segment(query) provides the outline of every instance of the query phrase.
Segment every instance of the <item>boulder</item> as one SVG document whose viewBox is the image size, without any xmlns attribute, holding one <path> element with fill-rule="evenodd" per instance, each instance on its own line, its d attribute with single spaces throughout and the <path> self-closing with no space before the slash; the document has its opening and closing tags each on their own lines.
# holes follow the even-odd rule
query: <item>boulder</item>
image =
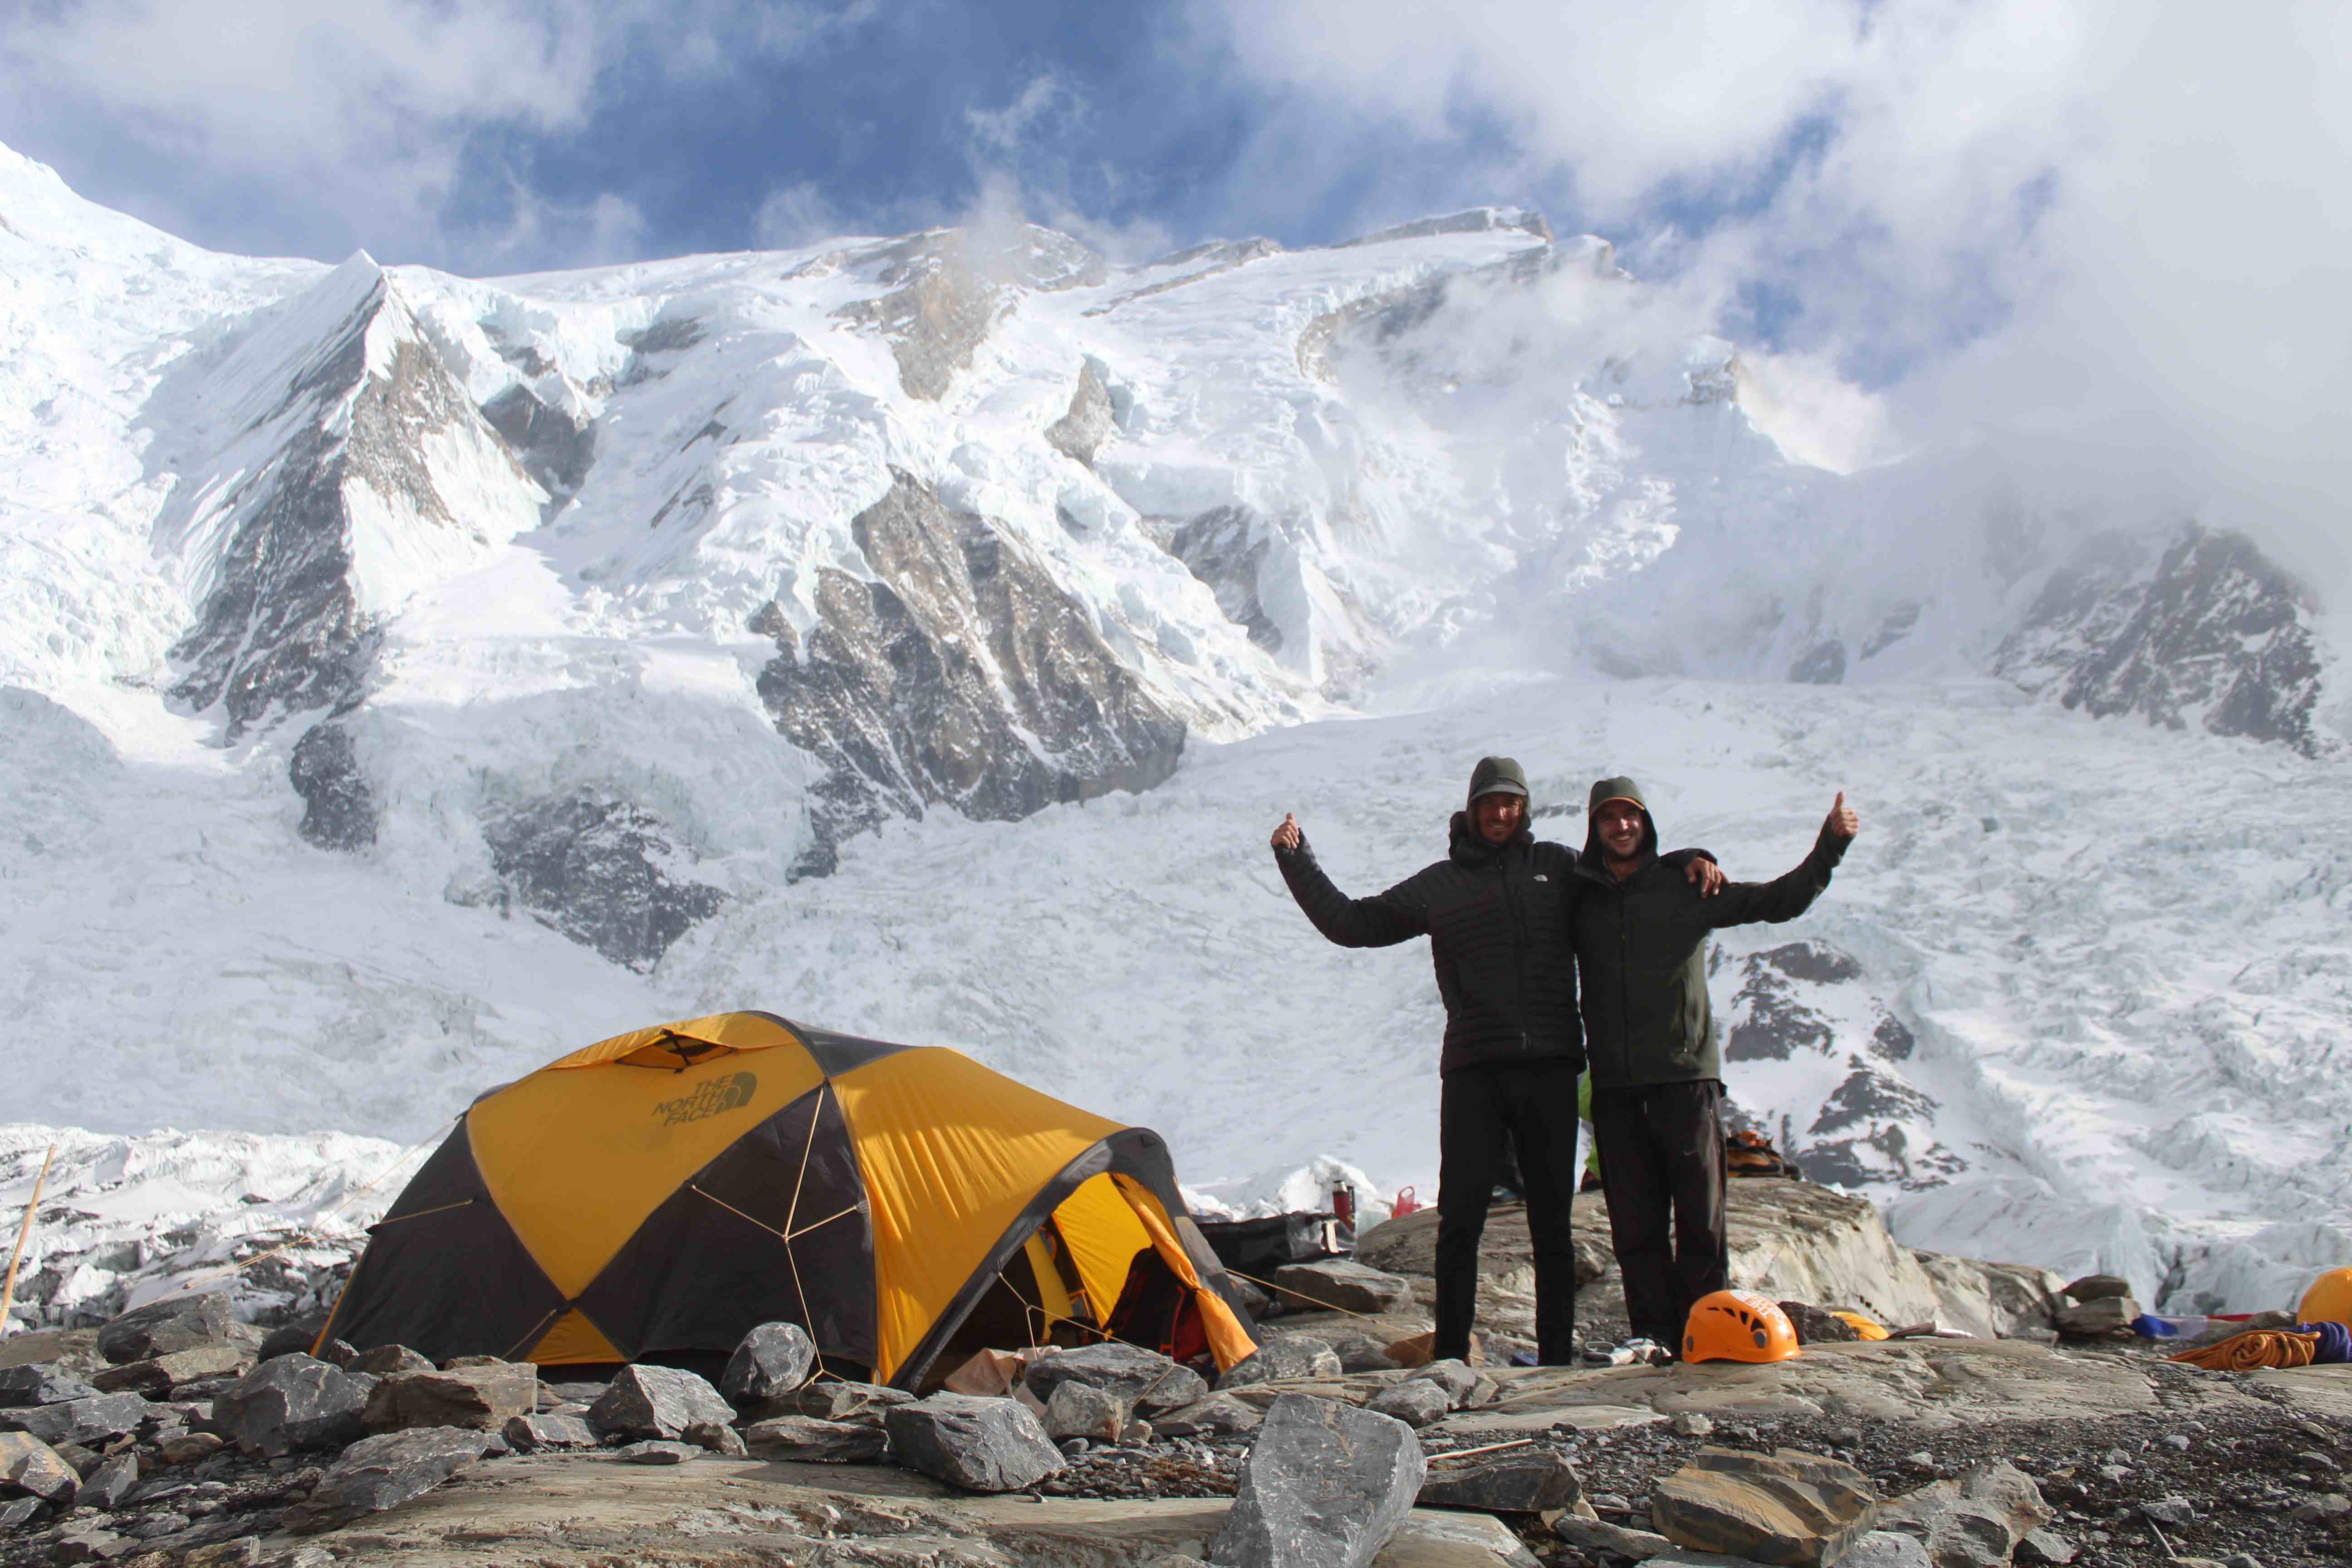
<svg viewBox="0 0 2352 1568">
<path fill-rule="evenodd" d="M 760 1405 L 797 1390 L 807 1382 L 816 1358 L 815 1347 L 806 1331 L 799 1324 L 777 1321 L 756 1325 L 737 1346 L 723 1372 L 719 1389 L 722 1395 L 739 1408 Z"/>
<path fill-rule="evenodd" d="M 376 1435 L 353 1443 L 327 1472 L 307 1500 L 287 1510 L 282 1527 L 294 1534 L 316 1533 L 385 1510 L 416 1497 L 475 1465 L 484 1450 L 484 1435 L 478 1431 L 448 1427 L 423 1427 Z"/>
<path fill-rule="evenodd" d="M 134 1430 L 155 1408 L 140 1394 L 97 1394 L 61 1403 L 0 1411 L 0 1430 L 16 1430 L 29 1433 L 52 1447 L 69 1443 L 89 1446 Z"/>
<path fill-rule="evenodd" d="M 255 1365 L 255 1358 L 238 1345 L 221 1341 L 112 1366 L 92 1376 L 92 1386 L 105 1392 L 134 1392 L 152 1399 L 164 1398 L 177 1386 L 206 1379 L 238 1376 Z"/>
<path fill-rule="evenodd" d="M 2035 1568 L 2064 1568 L 2074 1561 L 2078 1551 L 2067 1539 L 2049 1530 L 2037 1528 L 2020 1538 L 2011 1561 Z M 1924 1562 L 1926 1552 L 1923 1546 L 1920 1552 Z"/>
<path fill-rule="evenodd" d="M 1066 1383 L 1081 1383 L 1103 1391 L 1147 1417 L 1197 1402 L 1210 1392 L 1201 1374 L 1159 1352 L 1115 1342 L 1106 1342 L 1043 1357 L 1029 1368 L 1022 1385 L 1042 1403 L 1050 1405 L 1054 1393 Z"/>
<path fill-rule="evenodd" d="M 1117 1443 L 1133 1417 L 1132 1407 L 1117 1394 L 1093 1384 L 1067 1379 L 1055 1387 L 1046 1402 L 1042 1422 L 1048 1436 L 1058 1442 L 1076 1437 L 1098 1443 Z"/>
<path fill-rule="evenodd" d="M 102 1359 L 116 1364 L 143 1360 L 228 1339 L 232 1320 L 229 1293 L 224 1289 L 202 1293 L 174 1293 L 119 1315 L 100 1329 L 95 1344 Z"/>
<path fill-rule="evenodd" d="M 1430 1425 L 1446 1415 L 1453 1407 L 1444 1386 L 1434 1382 L 1407 1380 L 1382 1390 L 1369 1401 L 1365 1407 L 1371 1412 L 1394 1418 L 1415 1429 Z"/>
<path fill-rule="evenodd" d="M 1877 1531 L 1861 1537 L 1840 1561 L 1836 1568 L 1930 1568 L 1929 1554 L 1917 1540 L 1906 1534 L 1885 1531 Z"/>
<path fill-rule="evenodd" d="M 782 1400 L 768 1413 L 774 1415 L 797 1415 L 831 1422 L 856 1422 L 879 1426 L 887 1408 L 912 1402 L 915 1396 L 905 1391 L 883 1385 L 852 1382 L 827 1380 L 810 1384 Z"/>
<path fill-rule="evenodd" d="M 681 1440 L 706 1451 L 730 1458 L 743 1458 L 749 1453 L 744 1441 L 731 1424 L 710 1421 L 698 1421 L 685 1428 Z"/>
<path fill-rule="evenodd" d="M 1553 1531 L 1565 1542 L 1587 1553 L 1603 1552 L 1634 1562 L 1643 1562 L 1677 1551 L 1676 1545 L 1663 1535 L 1568 1513 L 1552 1521 Z"/>
<path fill-rule="evenodd" d="M 346 1371 L 362 1372 L 378 1377 L 389 1377 L 402 1373 L 439 1370 L 432 1360 L 405 1346 L 395 1344 L 384 1344 L 356 1352 L 345 1366 Z"/>
<path fill-rule="evenodd" d="M 93 1396 L 101 1391 L 79 1378 L 64 1373 L 55 1363 L 38 1363 L 0 1369 L 0 1409 L 13 1409 L 64 1403 Z"/>
<path fill-rule="evenodd" d="M 734 1420 L 734 1409 L 702 1376 L 679 1369 L 650 1365 L 625 1365 L 586 1414 L 590 1425 L 602 1432 L 635 1438 L 677 1439 L 691 1426 L 703 1420 L 726 1424 Z"/>
<path fill-rule="evenodd" d="M 883 1461 L 889 1448 L 887 1435 L 879 1425 L 827 1421 L 806 1416 L 784 1415 L 761 1421 L 743 1427 L 740 1435 L 750 1452 L 766 1459 L 796 1462 L 864 1464 Z"/>
<path fill-rule="evenodd" d="M 64 1527 L 58 1533 L 51 1549 L 50 1563 L 61 1564 L 107 1561 L 121 1555 L 134 1544 L 131 1538 L 93 1523 L 76 1522 Z"/>
<path fill-rule="evenodd" d="M 43 1500 L 31 1495 L 13 1496 L 0 1495 L 0 1533 L 15 1531 L 28 1525 L 45 1506 Z"/>
<path fill-rule="evenodd" d="M 1158 1435 L 1173 1437 L 1254 1431 L 1263 1419 L 1261 1411 L 1229 1394 L 1212 1394 L 1203 1399 L 1155 1418 L 1153 1425 Z"/>
<path fill-rule="evenodd" d="M 359 1378 L 308 1355 L 295 1354 L 263 1362 L 215 1400 L 213 1425 L 247 1454 L 274 1458 L 302 1449 L 341 1447 L 366 1435 L 361 1417 L 374 1380 Z"/>
<path fill-rule="evenodd" d="M 1274 1273 L 1271 1281 L 1294 1310 L 1332 1310 L 1370 1315 L 1410 1308 L 1413 1300 L 1412 1281 L 1352 1259 L 1334 1258 L 1285 1265 Z"/>
<path fill-rule="evenodd" d="M 166 1464 L 180 1465 L 194 1463 L 210 1457 L 226 1446 L 224 1438 L 213 1433 L 178 1432 L 159 1436 L 156 1445 L 157 1452 Z"/>
<path fill-rule="evenodd" d="M 274 1328 L 262 1339 L 255 1356 L 257 1363 L 292 1353 L 310 1353 L 326 1323 L 323 1316 L 315 1315 Z"/>
<path fill-rule="evenodd" d="M 1573 1508 L 1583 1496 L 1578 1474 L 1565 1456 L 1555 1450 L 1531 1447 L 1492 1453 L 1449 1465 L 1440 1461 L 1431 1466 L 1420 1489 L 1418 1501 L 1421 1506 L 1465 1509 L 1498 1513 L 1536 1513 Z"/>
<path fill-rule="evenodd" d="M 24 1432 L 0 1432 L 0 1495 L 23 1494 L 59 1507 L 74 1502 L 81 1482 L 72 1467 L 42 1440 Z"/>
<path fill-rule="evenodd" d="M 1784 1447 L 1768 1455 L 1709 1446 L 1681 1469 L 1658 1480 L 1652 1496 L 1652 1525 L 1679 1545 L 1796 1568 L 1827 1568 L 1877 1523 L 1879 1500 L 1868 1479 L 1852 1465 Z"/>
<path fill-rule="evenodd" d="M 1885 1503 L 1879 1513 L 1881 1529 L 1912 1536 L 1921 1542 L 1934 1568 L 1986 1568 L 2011 1561 L 2019 1542 L 2054 1516 L 2033 1479 L 2005 1460 L 1974 1466 L 1958 1477 L 1938 1480 Z"/>
<path fill-rule="evenodd" d="M 537 1369 L 531 1363 L 495 1362 L 446 1371 L 428 1370 L 405 1372 L 383 1377 L 371 1393 L 362 1420 L 371 1433 L 434 1426 L 499 1432 L 509 1419 L 535 1413 L 538 1391 Z"/>
<path fill-rule="evenodd" d="M 1343 1375 L 1339 1360 L 1326 1341 L 1304 1335 L 1283 1335 L 1263 1341 L 1257 1351 L 1222 1373 L 1215 1385 L 1221 1390 L 1257 1383 L 1334 1380 Z"/>
<path fill-rule="evenodd" d="M 682 1464 L 697 1457 L 701 1451 L 697 1446 L 680 1441 L 642 1440 L 623 1446 L 614 1451 L 614 1458 L 621 1462 L 642 1465 L 672 1466 Z"/>
<path fill-rule="evenodd" d="M 1357 1335 L 1347 1335 L 1332 1342 L 1332 1350 L 1339 1360 L 1344 1373 L 1393 1371 L 1401 1364 L 1390 1356 L 1386 1342 Z"/>
<path fill-rule="evenodd" d="M 1454 1358 L 1430 1363 L 1413 1371 L 1405 1382 L 1431 1382 L 1442 1388 L 1446 1394 L 1450 1409 L 1457 1410 L 1468 1407 L 1476 1397 L 1482 1375 L 1465 1362 Z"/>
<path fill-rule="evenodd" d="M 534 1413 L 510 1416 L 499 1431 L 510 1447 L 521 1452 L 535 1452 L 544 1449 L 595 1447 L 600 1439 L 583 1419 L 572 1415 Z"/>
<path fill-rule="evenodd" d="M 984 1493 L 1022 1490 L 1065 1468 L 1065 1460 L 1034 1414 L 1018 1400 L 942 1394 L 887 1409 L 884 1421 L 894 1462 L 965 1489 Z"/>
<path fill-rule="evenodd" d="M 2054 1333 L 2055 1315 L 2063 1304 L 2057 1275 L 2032 1266 L 1992 1263 L 1962 1257 L 1915 1250 L 1915 1255 L 1937 1285 L 1939 1300 L 1937 1319 L 1978 1337 L 2032 1339 L 2047 1342 Z"/>
<path fill-rule="evenodd" d="M 2131 1331 L 2131 1321 L 2141 1314 L 2140 1305 L 2129 1296 L 2096 1298 L 2080 1304 L 2060 1308 L 2055 1314 L 2055 1329 L 2060 1334 L 2085 1337 Z"/>
<path fill-rule="evenodd" d="M 137 1486 L 141 1477 L 138 1457 L 134 1449 L 127 1447 L 122 1451 L 102 1459 L 83 1480 L 77 1500 L 78 1506 L 110 1510 L 119 1508 Z"/>
<path fill-rule="evenodd" d="M 1207 1550 L 1207 1560 L 1220 1568 L 1368 1568 L 1410 1512 L 1425 1478 L 1425 1460 L 1419 1440 L 1403 1422 L 1329 1400 L 1288 1394 L 1272 1403 L 1243 1466 L 1234 1501 Z"/>
<path fill-rule="evenodd" d="M 2083 1277 L 2063 1286 L 2060 1293 L 2074 1303 L 2087 1303 L 2095 1300 L 2129 1298 L 2133 1288 L 2127 1279 L 2111 1274 L 2095 1274 Z"/>
</svg>

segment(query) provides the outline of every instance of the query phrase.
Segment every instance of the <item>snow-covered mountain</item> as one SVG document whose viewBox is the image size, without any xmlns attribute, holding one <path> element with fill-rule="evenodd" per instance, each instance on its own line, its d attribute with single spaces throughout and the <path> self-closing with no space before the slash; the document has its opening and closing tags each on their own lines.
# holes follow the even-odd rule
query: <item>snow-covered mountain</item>
<svg viewBox="0 0 2352 1568">
<path fill-rule="evenodd" d="M 2184 1300 L 2262 1291 L 2317 1243 L 2275 1231 L 2345 1198 L 2344 789 L 2337 664 L 2323 608 L 2221 518 L 2151 531 L 2017 493 L 1948 456 L 1843 476 L 1792 461 L 1746 407 L 1734 345 L 1675 335 L 1601 240 L 1557 240 L 1534 214 L 1485 208 L 1310 252 L 1251 239 L 1117 268 L 1066 236 L 1020 225 L 478 282 L 415 268 L 215 257 L 76 198 L 46 168 L 0 150 L 0 864 L 14 1006 L 11 1118 L 121 1131 L 166 1125 L 425 1138 L 481 1089 L 583 1041 L 653 1018 L 738 1005 L 972 1050 L 1036 1083 L 1169 1133 L 1192 1180 L 1268 1184 L 1318 1152 L 1431 1189 L 1435 994 L 1423 961 L 1327 949 L 1281 898 L 1262 838 L 1295 808 L 1344 884 L 1366 892 L 1433 858 L 1470 760 L 1513 750 L 1559 803 L 1619 767 L 1655 778 L 1667 833 L 1759 876 L 1794 861 L 1838 786 L 1863 804 L 1872 837 L 1801 926 L 1728 936 L 1717 959 L 1736 1100 L 1825 1177 L 1881 1193 L 1915 1244 L 2124 1269 Z"/>
</svg>

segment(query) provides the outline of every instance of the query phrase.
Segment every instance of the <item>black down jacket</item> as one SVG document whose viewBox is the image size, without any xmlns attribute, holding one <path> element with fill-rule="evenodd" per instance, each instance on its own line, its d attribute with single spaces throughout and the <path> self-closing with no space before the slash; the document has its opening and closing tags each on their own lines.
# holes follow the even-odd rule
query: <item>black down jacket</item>
<svg viewBox="0 0 2352 1568">
<path fill-rule="evenodd" d="M 1578 892 L 1574 851 L 1556 843 L 1537 841 L 1525 827 L 1499 847 L 1486 843 L 1463 812 L 1451 817 L 1448 857 L 1374 896 L 1350 900 L 1331 882 L 1303 839 L 1297 850 L 1275 852 L 1282 876 L 1302 910 L 1325 937 L 1344 947 L 1381 947 L 1428 935 L 1436 978 L 1447 1018 L 1440 1066 L 1442 1075 L 1470 1065 L 1569 1058 L 1582 1065 L 1584 1052 L 1571 953 L 1570 906 Z M 1680 851 L 1668 858 L 1677 867 L 1700 851 Z"/>
</svg>

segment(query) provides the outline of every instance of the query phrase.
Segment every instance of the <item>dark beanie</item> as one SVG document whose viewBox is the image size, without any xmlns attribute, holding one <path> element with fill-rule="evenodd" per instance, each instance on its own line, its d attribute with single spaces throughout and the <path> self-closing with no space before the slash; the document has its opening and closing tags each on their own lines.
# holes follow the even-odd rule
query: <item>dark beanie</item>
<svg viewBox="0 0 2352 1568">
<path fill-rule="evenodd" d="M 1475 767 L 1466 801 L 1473 805 L 1483 795 L 1504 794 L 1527 798 L 1529 794 L 1524 771 L 1514 759 L 1498 756 L 1488 756 L 1481 759 Z"/>
</svg>

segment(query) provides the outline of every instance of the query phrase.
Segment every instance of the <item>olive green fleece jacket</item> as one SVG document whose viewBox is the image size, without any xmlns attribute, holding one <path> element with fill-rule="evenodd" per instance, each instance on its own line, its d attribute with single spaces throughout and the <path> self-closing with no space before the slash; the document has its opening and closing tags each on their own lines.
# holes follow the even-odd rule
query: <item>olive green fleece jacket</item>
<svg viewBox="0 0 2352 1568">
<path fill-rule="evenodd" d="M 1723 1073 L 1706 981 L 1705 946 L 1711 931 L 1745 923 L 1786 921 L 1804 913 L 1827 886 L 1850 841 L 1823 831 L 1802 863 L 1784 876 L 1765 883 L 1727 882 L 1712 899 L 1703 899 L 1681 874 L 1658 861 L 1656 827 L 1635 781 L 1619 776 L 1594 784 L 1588 816 L 1608 799 L 1626 798 L 1642 806 L 1645 830 L 1638 868 L 1621 882 L 1607 868 L 1595 828 L 1589 826 L 1587 846 L 1575 865 L 1580 895 L 1572 903 L 1571 927 L 1591 1081 L 1600 1089 L 1721 1079 Z"/>
</svg>

